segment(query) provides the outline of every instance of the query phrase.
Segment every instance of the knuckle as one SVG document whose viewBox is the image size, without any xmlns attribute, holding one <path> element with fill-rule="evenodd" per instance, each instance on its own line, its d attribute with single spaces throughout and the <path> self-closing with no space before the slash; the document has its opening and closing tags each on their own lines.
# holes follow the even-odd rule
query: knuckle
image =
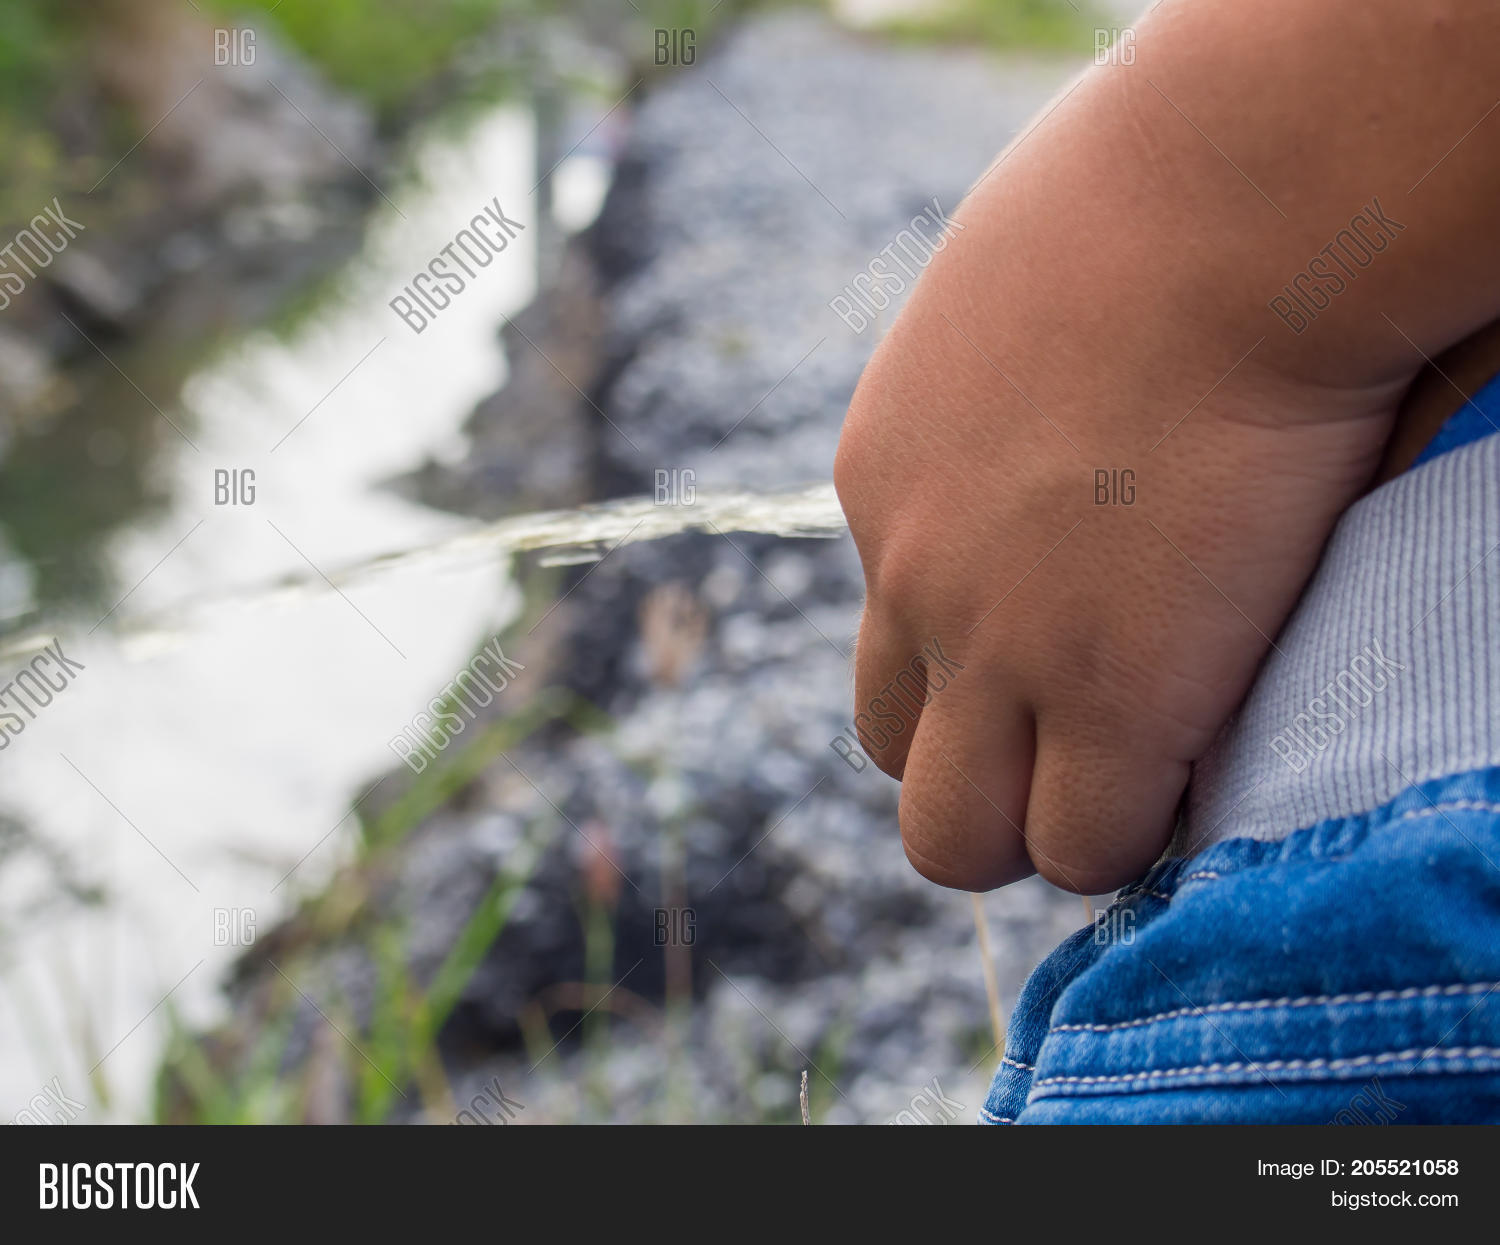
<svg viewBox="0 0 1500 1245">
<path fill-rule="evenodd" d="M 961 890 L 974 889 L 971 871 L 951 861 L 930 856 L 914 843 L 909 835 L 903 830 L 902 839 L 904 853 L 915 871 L 928 881 L 950 889 Z"/>
<path fill-rule="evenodd" d="M 935 806 L 923 797 L 940 795 L 908 783 L 903 791 L 900 814 L 903 849 L 914 870 L 929 881 L 954 890 L 981 892 L 1018 880 L 1033 871 L 1018 837 L 1012 829 L 961 816 L 956 823 L 942 817 L 938 810 L 946 807 L 941 801 Z"/>
</svg>

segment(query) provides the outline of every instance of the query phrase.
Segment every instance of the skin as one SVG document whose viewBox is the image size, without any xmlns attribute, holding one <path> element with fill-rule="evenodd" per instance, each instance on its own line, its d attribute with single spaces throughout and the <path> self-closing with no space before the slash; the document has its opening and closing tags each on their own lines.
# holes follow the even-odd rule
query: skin
<svg viewBox="0 0 1500 1245">
<path fill-rule="evenodd" d="M 1385 483 L 1406 470 L 1451 416 L 1458 412 L 1483 385 L 1500 373 L 1500 321 L 1490 324 L 1425 366 L 1404 397 L 1393 432 L 1387 444 L 1375 484 Z"/>
<path fill-rule="evenodd" d="M 1238 702 L 1312 571 L 1333 523 L 1355 497 L 1415 453 L 1442 399 L 1411 403 L 1395 438 L 1396 415 L 1428 363 L 1500 317 L 1500 235 L 1490 220 L 1500 187 L 1500 121 L 1493 67 L 1500 52 L 1500 6 L 1469 0 L 1165 0 L 1137 25 L 1133 61 L 1094 68 L 1000 156 L 953 215 L 963 228 L 933 260 L 860 381 L 839 447 L 834 477 L 864 568 L 868 594 L 856 657 L 856 709 L 865 711 L 932 638 L 962 667 L 898 733 L 860 731 L 867 753 L 902 783 L 901 834 L 909 859 L 929 879 L 958 889 L 985 890 L 1037 871 L 1067 890 L 1099 894 L 1136 878 L 1164 849 L 1191 765 Z M 1298 333 L 1267 304 L 1362 214 L 1361 236 L 1385 242 Z M 1096 504 L 1096 471 L 1134 471 L 1132 504 Z M 1372 197 L 1390 224 L 1370 233 Z"/>
</svg>

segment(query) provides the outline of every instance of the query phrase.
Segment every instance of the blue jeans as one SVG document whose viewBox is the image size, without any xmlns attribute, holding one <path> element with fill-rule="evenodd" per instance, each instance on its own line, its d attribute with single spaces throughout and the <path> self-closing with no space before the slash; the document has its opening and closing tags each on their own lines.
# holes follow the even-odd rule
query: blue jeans
<svg viewBox="0 0 1500 1245">
<path fill-rule="evenodd" d="M 1279 842 L 1229 839 L 1189 859 L 1164 861 L 1049 956 L 1028 979 L 1011 1019 L 1004 1058 L 980 1115 L 988 1123 L 1500 1123 L 1500 768 L 1422 783 L 1375 811 L 1306 828 Z"/>
</svg>

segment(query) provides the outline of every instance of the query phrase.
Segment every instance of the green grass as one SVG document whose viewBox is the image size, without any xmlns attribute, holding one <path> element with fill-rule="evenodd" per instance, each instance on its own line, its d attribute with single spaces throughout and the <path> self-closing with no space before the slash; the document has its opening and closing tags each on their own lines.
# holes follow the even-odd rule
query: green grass
<svg viewBox="0 0 1500 1245">
<path fill-rule="evenodd" d="M 533 19 L 533 0 L 279 0 L 210 0 L 205 9 L 224 18 L 244 17 L 256 25 L 271 24 L 339 87 L 368 102 L 382 118 L 390 118 L 431 81 L 446 71 L 473 41 L 504 18 Z"/>
<path fill-rule="evenodd" d="M 0 8 L 0 108 L 6 115 L 26 113 L 51 81 L 65 71 L 76 54 L 80 40 L 89 25 L 83 6 L 63 0 L 7 0 Z"/>
<path fill-rule="evenodd" d="M 309 1089 L 306 1070 L 287 1067 L 293 1017 L 305 1006 L 299 992 L 306 990 L 342 1034 L 337 1050 L 343 1080 L 352 1087 L 352 1120 L 365 1124 L 384 1121 L 410 1086 L 416 1086 L 429 1113 L 455 1114 L 438 1053 L 438 1036 L 467 985 L 500 934 L 536 860 L 558 827 L 555 820 L 537 827 L 523 859 L 500 871 L 472 910 L 451 949 L 428 981 L 418 983 L 409 968 L 409 935 L 403 918 L 372 920 L 370 899 L 395 850 L 430 814 L 541 725 L 567 713 L 561 701 L 543 696 L 535 704 L 470 736 L 424 770 L 394 802 L 364 826 L 358 858 L 293 918 L 305 930 L 298 942 L 314 951 L 350 938 L 366 949 L 375 968 L 376 987 L 367 1023 L 361 1023 L 345 1003 L 329 1000 L 309 973 L 311 957 L 292 952 L 260 977 L 270 986 L 262 1020 L 206 1037 L 169 1012 L 170 1036 L 158 1081 L 156 1116 L 159 1122 L 232 1123 L 296 1123 L 306 1117 Z M 233 1032 L 243 1027 L 255 1035 L 248 1049 L 235 1047 Z"/>
<path fill-rule="evenodd" d="M 1087 53 L 1093 49 L 1093 31 L 1104 23 L 1086 0 L 1077 0 L 1076 8 L 1065 0 L 949 0 L 933 13 L 891 19 L 877 28 L 890 36 L 918 42 L 957 43 L 1005 51 L 1033 50 L 1037 51 Z"/>
<path fill-rule="evenodd" d="M 300 1123 L 309 1117 L 315 1078 L 329 1076 L 329 1053 L 348 1120 L 363 1124 L 383 1123 L 399 1109 L 419 1104 L 429 1119 L 450 1120 L 458 1114 L 440 1053 L 439 1036 L 476 972 L 500 936 L 538 858 L 564 826 L 560 815 L 535 822 L 523 857 L 494 877 L 436 971 L 421 982 L 412 974 L 409 929 L 403 915 L 376 916 L 372 898 L 400 859 L 396 853 L 412 831 L 507 752 L 548 722 L 565 722 L 579 732 L 605 729 L 608 720 L 590 705 L 543 694 L 531 707 L 455 743 L 363 828 L 357 858 L 287 923 L 300 928 L 292 949 L 251 970 L 259 985 L 239 996 L 235 1020 L 206 1036 L 167 1007 L 170 1034 L 158 1077 L 155 1119 L 164 1123 Z M 657 1101 L 639 1122 L 706 1122 L 690 1100 L 691 1000 L 669 1000 L 661 1013 L 662 1037 L 673 1050 Z M 576 1075 L 580 1094 L 574 1122 L 612 1120 L 614 1107 L 602 1075 L 615 1028 L 605 1008 L 595 1008 L 583 1020 Z M 622 994 L 613 983 L 615 916 L 611 902 L 580 894 L 578 914 L 585 945 L 584 982 L 575 983 L 581 998 Z M 339 945 L 360 947 L 373 967 L 374 989 L 364 1016 L 315 974 L 319 957 Z M 832 1108 L 851 1027 L 842 1014 L 812 1051 L 811 1106 L 815 1124 Z M 783 1107 L 726 1122 L 797 1123 L 796 1076 L 802 1058 L 790 1051 L 752 1055 L 748 1041 L 740 1054 L 747 1087 L 772 1074 L 786 1079 L 788 1097 Z M 555 1049 L 555 1032 L 538 1001 L 521 1018 L 527 1053 L 538 1064 Z M 321 1009 L 323 1052 L 294 1058 L 290 1043 L 296 1016 L 309 1016 L 303 992 Z"/>
<path fill-rule="evenodd" d="M 47 122 L 47 112 L 59 84 L 75 73 L 90 25 L 81 5 L 63 0 L 6 0 L 0 7 L 0 143 L 5 175 L 0 181 L 0 222 L 24 221 L 51 202 L 52 196 L 68 181 L 63 149 Z"/>
</svg>

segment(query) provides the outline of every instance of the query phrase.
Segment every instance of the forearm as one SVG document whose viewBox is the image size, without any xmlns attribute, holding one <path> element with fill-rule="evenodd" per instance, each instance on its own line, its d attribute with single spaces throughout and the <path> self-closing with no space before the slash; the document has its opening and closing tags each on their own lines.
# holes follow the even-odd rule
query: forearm
<svg viewBox="0 0 1500 1245">
<path fill-rule="evenodd" d="M 971 304 L 999 341 L 1023 332 L 1050 341 L 1084 341 L 1110 351 L 1109 366 L 1171 369 L 1178 344 L 1161 339 L 1161 323 L 1177 323 L 1190 345 L 1212 338 L 1254 350 L 1255 366 L 1336 389 L 1386 389 L 1406 383 L 1424 360 L 1500 314 L 1500 234 L 1492 220 L 1500 195 L 1500 4 L 1387 0 L 1167 0 L 1141 22 L 1133 46 L 1111 64 L 1094 69 L 983 177 L 957 215 L 992 240 L 977 265 L 963 270 Z"/>
</svg>

